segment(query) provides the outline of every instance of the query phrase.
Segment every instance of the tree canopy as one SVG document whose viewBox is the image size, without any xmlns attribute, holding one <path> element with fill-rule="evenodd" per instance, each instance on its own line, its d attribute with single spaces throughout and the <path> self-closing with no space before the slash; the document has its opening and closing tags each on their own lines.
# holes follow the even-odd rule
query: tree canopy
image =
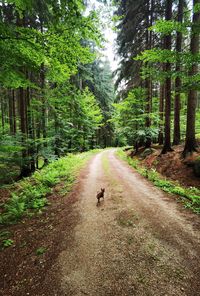
<svg viewBox="0 0 200 296">
<path fill-rule="evenodd" d="M 40 1 L 5 0 L 0 2 L 0 118 L 0 157 L 5 166 L 15 168 L 15 175 L 26 176 L 54 159 L 71 152 L 82 151 L 99 147 L 130 144 L 135 146 L 137 150 L 142 144 L 148 149 L 154 142 L 163 145 L 163 153 L 170 152 L 173 144 L 177 145 L 185 139 L 184 157 L 197 150 L 197 136 L 200 132 L 199 89 L 199 29 L 200 15 L 199 0 L 194 0 L 192 6 L 185 0 L 174 1 L 170 0 L 160 1 L 155 0 L 127 1 L 116 0 L 111 8 L 114 12 L 113 21 L 117 37 L 116 42 L 116 54 L 120 60 L 118 69 L 113 74 L 108 59 L 102 57 L 102 49 L 108 36 L 103 36 L 103 28 L 107 26 L 102 18 L 104 13 L 81 0 L 59 1 L 46 0 Z M 106 6 L 109 1 L 97 1 Z"/>
</svg>

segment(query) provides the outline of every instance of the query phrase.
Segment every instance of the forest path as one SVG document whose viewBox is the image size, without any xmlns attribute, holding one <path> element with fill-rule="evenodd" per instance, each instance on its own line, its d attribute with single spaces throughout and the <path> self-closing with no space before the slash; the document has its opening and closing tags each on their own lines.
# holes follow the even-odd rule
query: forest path
<svg viewBox="0 0 200 296">
<path fill-rule="evenodd" d="M 59 280 L 63 295 L 76 296 L 86 295 L 95 296 L 101 296 L 150 295 L 154 296 L 169 295 L 200 295 L 200 244 L 200 235 L 194 224 L 198 217 L 185 211 L 175 202 L 173 198 L 156 188 L 152 184 L 115 156 L 115 149 L 110 149 L 102 152 L 95 156 L 89 165 L 87 173 L 80 182 L 75 194 L 79 196 L 79 201 L 74 206 L 73 210 L 78 219 L 64 238 L 65 249 L 58 258 L 59 273 Z M 96 193 L 102 187 L 106 187 L 105 198 L 97 206 Z"/>
</svg>

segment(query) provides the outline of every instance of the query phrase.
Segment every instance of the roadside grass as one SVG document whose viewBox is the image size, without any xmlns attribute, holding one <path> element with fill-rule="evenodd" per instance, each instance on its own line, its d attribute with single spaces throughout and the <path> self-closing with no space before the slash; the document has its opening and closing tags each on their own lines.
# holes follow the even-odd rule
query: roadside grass
<svg viewBox="0 0 200 296">
<path fill-rule="evenodd" d="M 114 201 L 119 201 L 119 197 L 123 191 L 122 186 L 118 181 L 112 174 L 108 157 L 107 153 L 102 156 L 102 165 L 104 172 L 109 180 L 109 184 L 113 187 L 115 188 L 115 190 L 118 194 L 117 196 L 115 195 L 112 196 L 112 199 L 116 200 Z"/>
<path fill-rule="evenodd" d="M 139 160 L 136 158 L 132 158 L 127 156 L 126 152 L 123 151 L 123 149 L 118 149 L 116 153 L 118 157 L 125 161 L 127 161 L 129 165 L 135 169 L 136 169 L 136 171 L 149 180 L 153 182 L 154 185 L 160 188 L 164 191 L 170 193 L 175 194 L 180 196 L 186 208 L 190 208 L 191 209 L 196 213 L 200 214 L 200 190 L 194 187 L 192 187 L 186 188 L 182 186 L 177 182 L 172 181 L 168 180 L 162 176 L 154 169 L 148 169 L 141 165 Z"/>
<path fill-rule="evenodd" d="M 102 165 L 105 173 L 108 175 L 110 174 L 110 170 L 108 156 L 104 154 L 102 157 Z"/>
<path fill-rule="evenodd" d="M 91 157 L 100 150 L 93 150 L 91 151 L 74 155 L 75 154 L 70 154 L 51 163 L 47 166 L 42 169 L 35 172 L 31 177 L 25 178 L 20 181 L 15 183 L 12 185 L 7 185 L 6 187 L 10 192 L 10 197 L 8 201 L 4 204 L 0 205 L 1 209 L 0 218 L 0 224 L 7 225 L 15 223 L 21 219 L 25 215 L 34 215 L 35 212 L 40 212 L 43 208 L 49 204 L 48 199 L 48 195 L 52 193 L 54 187 L 58 184 L 62 182 L 64 185 L 64 189 L 62 185 L 60 189 L 63 193 L 63 188 L 65 193 L 65 194 L 70 191 L 81 169 Z"/>
</svg>

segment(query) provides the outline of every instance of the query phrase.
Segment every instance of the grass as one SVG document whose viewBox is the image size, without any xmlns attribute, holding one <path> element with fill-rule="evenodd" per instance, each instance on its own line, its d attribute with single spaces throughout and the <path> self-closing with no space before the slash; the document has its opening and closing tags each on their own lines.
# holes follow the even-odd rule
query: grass
<svg viewBox="0 0 200 296">
<path fill-rule="evenodd" d="M 4 230 L 2 231 L 0 231 L 0 250 L 2 250 L 13 245 L 14 241 L 11 239 L 10 238 L 12 235 L 12 233 L 8 231 Z"/>
<path fill-rule="evenodd" d="M 15 242 L 11 239 L 6 239 L 2 241 L 2 245 L 4 249 L 5 248 L 12 246 L 14 243 Z"/>
<path fill-rule="evenodd" d="M 175 182 L 168 180 L 162 176 L 154 169 L 148 169 L 141 165 L 139 160 L 136 158 L 132 158 L 127 156 L 127 155 L 122 149 L 118 149 L 117 154 L 122 160 L 127 161 L 129 165 L 137 170 L 140 174 L 148 179 L 154 183 L 154 185 L 162 189 L 163 191 L 174 194 L 179 195 L 182 199 L 186 208 L 190 208 L 191 209 L 196 213 L 200 214 L 200 190 L 194 187 L 187 188 L 182 186 L 176 182 Z"/>
<path fill-rule="evenodd" d="M 46 254 L 47 249 L 44 247 L 39 247 L 36 251 L 36 255 L 39 256 L 44 254 L 45 252 Z"/>
<path fill-rule="evenodd" d="M 108 176 L 110 173 L 109 161 L 107 155 L 104 154 L 102 157 L 102 164 L 104 171 Z"/>
<path fill-rule="evenodd" d="M 53 187 L 62 182 L 65 184 L 65 193 L 69 192 L 73 185 L 75 181 L 80 170 L 93 155 L 100 150 L 94 150 L 76 155 L 70 154 L 67 156 L 53 162 L 48 165 L 41 170 L 36 171 L 31 177 L 22 180 L 12 185 L 6 186 L 10 191 L 10 198 L 5 204 L 1 205 L 2 209 L 0 216 L 0 224 L 6 225 L 10 224 L 15 223 L 19 220 L 25 215 L 32 215 L 33 212 L 41 211 L 41 209 L 48 205 L 48 195 L 51 194 Z M 61 185 L 61 191 L 63 188 Z"/>
</svg>

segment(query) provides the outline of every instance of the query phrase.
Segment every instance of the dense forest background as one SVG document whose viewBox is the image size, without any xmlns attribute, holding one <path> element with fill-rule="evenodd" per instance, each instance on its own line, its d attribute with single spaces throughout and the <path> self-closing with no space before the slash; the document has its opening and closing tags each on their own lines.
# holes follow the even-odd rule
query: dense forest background
<svg viewBox="0 0 200 296">
<path fill-rule="evenodd" d="M 200 0 L 188 1 L 183 0 L 175 1 L 169 0 L 161 1 L 151 0 L 149 1 L 116 1 L 118 5 L 118 9 L 116 13 L 116 25 L 118 34 L 117 38 L 118 54 L 120 57 L 120 67 L 117 72 L 118 78 L 116 83 L 119 88 L 118 99 L 119 103 L 116 106 L 117 111 L 115 116 L 116 128 L 121 136 L 119 141 L 125 144 L 127 140 L 130 145 L 134 143 L 136 150 L 143 145 L 147 148 L 150 147 L 152 142 L 158 143 L 163 146 L 162 153 L 164 153 L 172 151 L 172 143 L 176 145 L 185 140 L 185 146 L 183 150 L 182 156 L 185 157 L 197 150 L 197 144 L 196 138 L 200 132 L 200 99 L 198 95 L 200 78 L 198 66 L 200 61 L 199 48 L 200 16 Z"/>
<path fill-rule="evenodd" d="M 0 95 L 0 182 L 11 181 L 28 175 L 55 159 L 72 152 L 85 151 L 90 149 L 111 146 L 134 145 L 136 151 L 142 146 L 149 148 L 154 142 L 163 145 L 162 153 L 172 152 L 172 144 L 177 145 L 185 141 L 182 156 L 184 157 L 197 150 L 198 143 L 197 139 L 200 134 L 200 97 L 198 96 L 200 77 L 198 66 L 199 60 L 200 0 L 189 1 L 183 0 L 176 1 L 168 0 L 159 1 L 155 0 L 116 0 L 112 6 L 114 27 L 117 35 L 116 48 L 116 56 L 119 60 L 119 68 L 112 74 L 108 59 L 102 58 L 101 50 L 105 41 L 102 33 L 103 23 L 100 12 L 93 9 L 88 9 L 88 4 L 80 0 L 61 1 L 45 0 L 41 1 L 21 0 L 0 1 L 0 50 L 1 54 Z"/>
<path fill-rule="evenodd" d="M 0 90 L 0 143 L 1 179 L 6 180 L 8 176 L 11 181 L 14 176 L 24 177 L 28 175 L 49 162 L 69 152 L 83 151 L 99 147 L 113 146 L 113 126 L 109 121 L 113 109 L 112 104 L 114 100 L 114 89 L 111 70 L 109 63 L 106 59 L 102 60 L 100 52 L 103 42 L 103 37 L 101 33 L 101 23 L 94 10 L 86 10 L 87 6 L 81 0 L 71 1 L 41 1 L 18 0 L 14 1 L 0 1 L 0 43 L 1 59 Z"/>
</svg>

